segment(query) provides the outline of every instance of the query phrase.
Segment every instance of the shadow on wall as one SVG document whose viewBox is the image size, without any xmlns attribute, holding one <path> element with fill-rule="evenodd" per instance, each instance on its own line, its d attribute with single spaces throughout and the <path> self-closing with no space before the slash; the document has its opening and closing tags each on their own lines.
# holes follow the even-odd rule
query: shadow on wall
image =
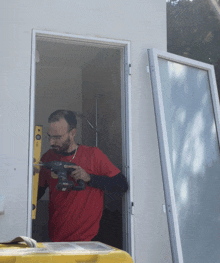
<svg viewBox="0 0 220 263">
<path fill-rule="evenodd" d="M 32 221 L 32 238 L 36 240 L 38 242 L 50 242 L 51 240 L 49 239 L 48 230 L 48 225 L 49 213 L 48 208 L 49 200 L 39 200 L 37 206 L 37 208 L 36 219 Z"/>
</svg>

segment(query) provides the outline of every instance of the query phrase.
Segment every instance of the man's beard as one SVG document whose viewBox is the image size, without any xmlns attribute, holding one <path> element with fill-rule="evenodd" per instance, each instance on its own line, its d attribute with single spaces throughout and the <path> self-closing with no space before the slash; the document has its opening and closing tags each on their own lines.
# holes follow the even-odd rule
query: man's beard
<svg viewBox="0 0 220 263">
<path fill-rule="evenodd" d="M 55 153 L 60 154 L 64 153 L 69 149 L 71 142 L 70 143 L 70 139 L 68 136 L 68 139 L 61 145 L 63 146 L 59 146 L 53 145 L 51 147 Z"/>
</svg>

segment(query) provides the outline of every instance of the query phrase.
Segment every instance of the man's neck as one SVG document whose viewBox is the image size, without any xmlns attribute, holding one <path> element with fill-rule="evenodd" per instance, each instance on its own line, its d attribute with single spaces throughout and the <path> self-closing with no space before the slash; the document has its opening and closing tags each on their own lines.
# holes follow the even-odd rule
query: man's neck
<svg viewBox="0 0 220 263">
<path fill-rule="evenodd" d="M 69 156 L 75 154 L 76 151 L 78 147 L 77 143 L 75 147 L 72 147 L 67 150 L 69 151 L 67 151 L 60 153 L 61 155 L 65 156 Z M 70 149 L 74 149 L 72 151 L 68 150 Z"/>
<path fill-rule="evenodd" d="M 70 156 L 75 154 L 77 149 L 76 149 L 71 152 L 65 152 L 61 153 L 61 155 L 66 156 Z"/>
<path fill-rule="evenodd" d="M 78 145 L 74 142 L 73 145 L 70 146 L 66 152 L 66 153 L 70 153 L 77 149 Z"/>
</svg>

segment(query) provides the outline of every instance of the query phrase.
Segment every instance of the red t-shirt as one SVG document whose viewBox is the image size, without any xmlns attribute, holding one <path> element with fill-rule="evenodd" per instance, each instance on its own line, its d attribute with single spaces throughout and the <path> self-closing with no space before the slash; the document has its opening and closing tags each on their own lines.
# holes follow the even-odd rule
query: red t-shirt
<svg viewBox="0 0 220 263">
<path fill-rule="evenodd" d="M 51 170 L 42 167 L 39 177 L 39 186 L 49 185 L 49 218 L 48 227 L 50 239 L 55 242 L 70 241 L 89 241 L 98 234 L 99 224 L 102 214 L 103 208 L 103 191 L 86 185 L 86 189 L 81 191 L 57 191 L 56 187 L 58 180 L 51 177 Z M 75 158 L 71 161 L 73 155 L 69 156 L 64 156 L 56 153 L 52 150 L 47 151 L 41 159 L 43 163 L 57 160 L 68 162 L 72 162 L 81 167 L 89 174 L 104 175 L 112 177 L 119 173 L 121 171 L 112 164 L 108 158 L 102 151 L 95 147 L 84 146 L 80 145 L 77 151 Z M 73 178 L 68 175 L 68 180 L 73 180 L 76 185 L 76 183 Z"/>
</svg>

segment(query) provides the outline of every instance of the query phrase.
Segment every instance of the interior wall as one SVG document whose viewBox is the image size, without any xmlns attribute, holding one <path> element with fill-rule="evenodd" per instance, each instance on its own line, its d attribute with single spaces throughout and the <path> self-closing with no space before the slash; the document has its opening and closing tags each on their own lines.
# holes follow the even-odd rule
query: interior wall
<svg viewBox="0 0 220 263">
<path fill-rule="evenodd" d="M 49 142 L 47 138 L 47 132 L 49 127 L 48 122 L 48 118 L 51 113 L 56 110 L 60 109 L 64 109 L 82 112 L 82 72 L 80 68 L 64 68 L 62 67 L 54 68 L 50 66 L 42 68 L 37 66 L 36 78 L 35 109 L 35 125 L 42 125 L 43 129 L 42 154 L 46 152 L 50 147 Z M 81 143 L 81 120 L 79 118 L 77 128 L 77 134 L 76 139 L 77 143 Z"/>
<path fill-rule="evenodd" d="M 94 125 L 96 122 L 96 106 L 97 108 L 97 112 L 98 146 L 119 169 L 122 170 L 122 145 L 121 122 L 121 87 L 120 50 L 105 49 L 105 51 L 96 56 L 94 60 L 83 69 L 82 74 L 82 82 L 83 112 Z M 95 135 L 95 131 L 88 127 L 88 125 L 84 120 L 83 127 L 83 143 L 88 145 L 95 146 L 96 139 Z M 93 136 L 88 136 L 88 134 L 92 134 Z"/>
</svg>

